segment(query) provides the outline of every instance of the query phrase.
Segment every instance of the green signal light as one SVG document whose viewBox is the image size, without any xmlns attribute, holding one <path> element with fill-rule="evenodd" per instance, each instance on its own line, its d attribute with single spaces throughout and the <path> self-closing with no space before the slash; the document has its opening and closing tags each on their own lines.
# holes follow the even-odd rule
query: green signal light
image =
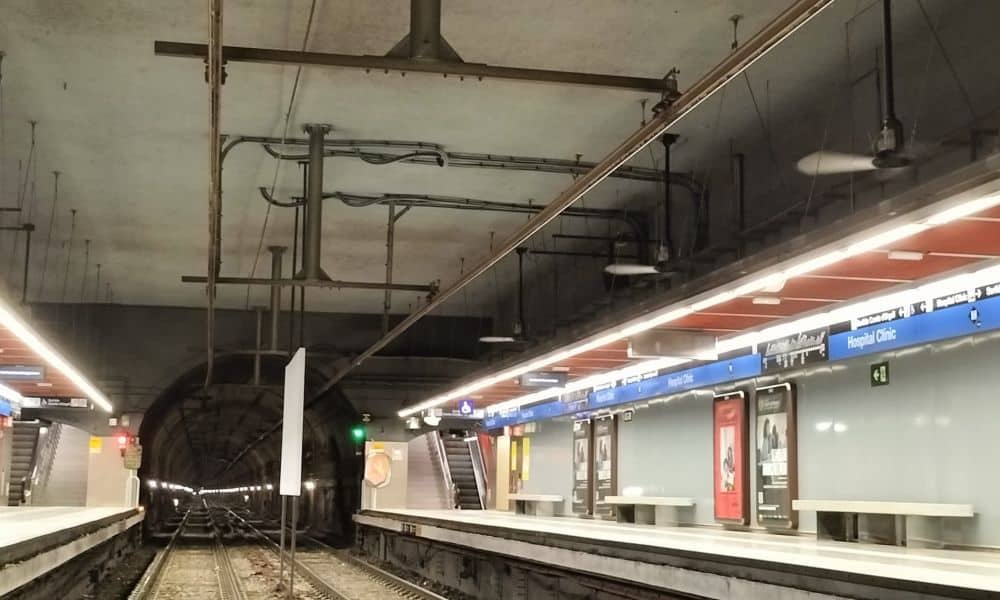
<svg viewBox="0 0 1000 600">
<path fill-rule="evenodd" d="M 360 442 L 365 441 L 366 435 L 366 429 L 362 426 L 356 426 L 351 429 L 351 435 L 352 439 L 356 442 Z"/>
</svg>

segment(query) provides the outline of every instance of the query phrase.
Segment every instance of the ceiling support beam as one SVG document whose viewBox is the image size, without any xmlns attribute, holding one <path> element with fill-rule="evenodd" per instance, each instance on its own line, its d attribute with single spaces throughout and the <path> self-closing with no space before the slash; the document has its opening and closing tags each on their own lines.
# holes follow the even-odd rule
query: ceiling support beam
<svg viewBox="0 0 1000 600">
<path fill-rule="evenodd" d="M 436 294 L 439 287 L 433 283 L 424 285 L 416 284 L 373 282 L 366 282 L 320 279 L 281 279 L 238 277 L 220 277 L 216 278 L 215 283 L 221 285 L 231 284 L 268 286 L 344 289 L 385 290 L 420 292 L 426 293 L 432 296 Z M 180 278 L 183 283 L 204 283 L 209 279 L 205 276 L 185 275 Z"/>
<path fill-rule="evenodd" d="M 408 316 L 379 340 L 344 366 L 340 367 L 316 393 L 316 398 L 329 390 L 348 373 L 404 333 L 410 327 L 491 268 L 629 160 L 717 91 L 723 88 L 728 81 L 742 73 L 752 64 L 830 4 L 834 0 L 797 0 L 742 46 L 736 49 L 650 121 L 630 136 L 592 169 L 574 180 L 563 192 L 510 236 L 489 255 L 455 282 Z"/>
<path fill-rule="evenodd" d="M 486 78 L 514 80 L 558 84 L 614 88 L 640 92 L 673 93 L 676 81 L 672 78 L 650 78 L 510 67 L 494 66 L 481 63 L 471 63 L 442 60 L 427 60 L 367 55 L 352 55 L 234 46 L 224 46 L 222 59 L 227 62 L 238 62 L 350 68 L 388 72 L 423 73 L 473 78 L 479 80 Z M 159 56 L 205 59 L 207 47 L 203 44 L 156 40 L 154 44 L 154 53 Z"/>
</svg>

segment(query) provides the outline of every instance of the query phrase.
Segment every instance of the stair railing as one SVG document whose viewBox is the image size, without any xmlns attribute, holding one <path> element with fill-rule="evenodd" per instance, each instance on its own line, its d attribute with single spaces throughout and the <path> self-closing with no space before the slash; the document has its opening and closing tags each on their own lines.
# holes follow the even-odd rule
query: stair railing
<svg viewBox="0 0 1000 600">
<path fill-rule="evenodd" d="M 27 476 L 23 479 L 22 496 L 24 504 L 32 504 L 33 490 L 46 486 L 49 477 L 61 434 L 61 424 L 54 423 L 44 426 L 47 432 L 43 433 L 39 428 L 36 444 L 29 467 Z"/>
<path fill-rule="evenodd" d="M 458 490 L 453 481 L 442 436 L 437 430 L 429 434 L 432 441 L 432 454 L 436 454 L 445 488 L 445 495 L 446 499 L 452 508 L 457 508 L 459 504 L 458 499 Z"/>
<path fill-rule="evenodd" d="M 478 437 L 474 436 L 467 438 L 467 442 L 471 457 L 473 470 L 481 509 L 486 509 L 486 501 L 488 494 L 488 488 L 485 464 Z"/>
</svg>

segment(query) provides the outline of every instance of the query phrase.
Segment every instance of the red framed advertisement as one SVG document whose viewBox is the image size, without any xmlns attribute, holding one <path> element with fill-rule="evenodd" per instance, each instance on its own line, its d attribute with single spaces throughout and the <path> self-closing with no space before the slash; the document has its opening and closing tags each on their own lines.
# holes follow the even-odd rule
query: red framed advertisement
<svg viewBox="0 0 1000 600">
<path fill-rule="evenodd" d="M 748 422 L 747 395 L 742 391 L 735 391 L 714 396 L 713 405 L 713 439 L 714 455 L 713 480 L 714 514 L 716 521 L 744 525 L 749 523 L 748 439 Z"/>
</svg>

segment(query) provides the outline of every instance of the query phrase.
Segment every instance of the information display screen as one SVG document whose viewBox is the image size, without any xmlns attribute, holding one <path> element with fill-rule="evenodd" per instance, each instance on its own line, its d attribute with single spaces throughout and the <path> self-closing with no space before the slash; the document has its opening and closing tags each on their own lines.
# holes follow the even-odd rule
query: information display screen
<svg viewBox="0 0 1000 600">
<path fill-rule="evenodd" d="M 757 522 L 764 527 L 794 529 L 797 525 L 797 513 L 792 510 L 792 502 L 797 496 L 796 416 L 795 409 L 795 387 L 790 383 L 756 389 L 755 400 L 756 415 L 755 430 L 756 458 Z"/>
<path fill-rule="evenodd" d="M 748 448 L 747 439 L 748 427 L 746 394 L 740 391 L 715 396 L 713 404 L 714 456 L 714 501 L 715 519 L 720 522 L 745 525 L 749 522 L 748 467 Z"/>
<path fill-rule="evenodd" d="M 592 514 L 592 501 L 593 497 L 591 481 L 591 459 L 592 425 L 590 420 L 580 420 L 573 423 L 573 486 L 572 509 L 575 514 L 586 515 Z"/>
</svg>

